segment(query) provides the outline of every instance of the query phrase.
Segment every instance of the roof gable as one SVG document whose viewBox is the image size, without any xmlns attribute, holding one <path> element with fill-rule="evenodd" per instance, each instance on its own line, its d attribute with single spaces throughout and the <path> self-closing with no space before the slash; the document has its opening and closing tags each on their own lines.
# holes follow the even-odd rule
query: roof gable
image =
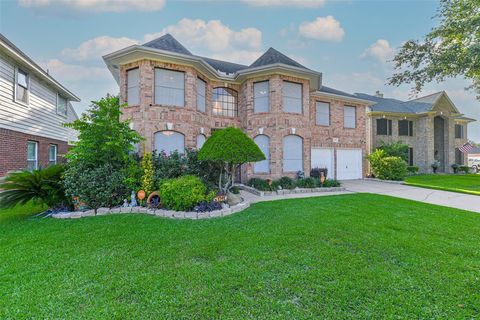
<svg viewBox="0 0 480 320">
<path fill-rule="evenodd" d="M 179 42 L 170 34 L 168 33 L 164 35 L 151 41 L 144 44 L 143 46 L 157 49 L 167 51 L 174 52 L 187 55 L 192 55 L 190 51 L 189 51 Z"/>
<path fill-rule="evenodd" d="M 309 69 L 299 63 L 271 47 L 267 51 L 250 65 L 249 68 L 253 68 L 258 67 L 275 64 L 283 64 L 292 66 L 305 69 Z"/>
</svg>

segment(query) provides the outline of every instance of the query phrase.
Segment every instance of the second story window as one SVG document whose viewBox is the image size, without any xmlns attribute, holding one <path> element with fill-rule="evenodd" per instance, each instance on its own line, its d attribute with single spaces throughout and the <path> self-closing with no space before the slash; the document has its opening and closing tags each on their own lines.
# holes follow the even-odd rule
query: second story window
<svg viewBox="0 0 480 320">
<path fill-rule="evenodd" d="M 68 102 L 67 99 L 59 95 L 57 95 L 57 114 L 63 115 L 66 116 L 67 114 L 67 106 Z"/>
<path fill-rule="evenodd" d="M 455 126 L 455 138 L 460 139 L 464 138 L 464 133 L 463 126 L 458 124 L 457 124 Z"/>
<path fill-rule="evenodd" d="M 299 113 L 303 113 L 302 100 L 302 86 L 301 84 L 285 81 L 283 81 L 283 89 L 282 93 L 283 97 L 283 112 Z"/>
<path fill-rule="evenodd" d="M 202 80 L 198 78 L 197 79 L 197 110 L 203 112 L 205 112 L 206 100 L 206 83 Z"/>
<path fill-rule="evenodd" d="M 316 123 L 317 125 L 328 126 L 330 125 L 330 105 L 329 103 L 321 102 L 316 102 Z"/>
<path fill-rule="evenodd" d="M 169 70 L 156 68 L 155 71 L 155 104 L 159 105 L 170 106 L 184 107 L 184 88 L 185 76 L 183 72 Z"/>
<path fill-rule="evenodd" d="M 29 74 L 20 69 L 16 69 L 16 78 L 15 97 L 15 101 L 20 102 L 26 104 L 28 104 L 29 96 Z"/>
<path fill-rule="evenodd" d="M 377 119 L 376 122 L 376 129 L 377 135 L 386 135 L 391 136 L 392 134 L 392 120 L 385 119 L 381 118 L 383 119 Z"/>
<path fill-rule="evenodd" d="M 139 105 L 139 68 L 135 68 L 127 71 L 127 102 L 128 106 Z"/>
<path fill-rule="evenodd" d="M 344 106 L 344 128 L 356 128 L 356 107 L 352 106 Z"/>
<path fill-rule="evenodd" d="M 269 82 L 267 81 L 263 81 L 261 82 L 257 82 L 253 84 L 254 88 L 254 112 L 256 113 L 265 112 L 269 112 Z"/>
<path fill-rule="evenodd" d="M 221 87 L 219 88 L 213 88 L 213 107 L 212 111 L 213 115 L 217 115 L 231 117 L 237 116 L 238 114 L 237 92 L 235 90 L 228 88 Z"/>
<path fill-rule="evenodd" d="M 399 120 L 398 123 L 398 132 L 399 136 L 413 136 L 413 121 L 405 120 Z"/>
</svg>

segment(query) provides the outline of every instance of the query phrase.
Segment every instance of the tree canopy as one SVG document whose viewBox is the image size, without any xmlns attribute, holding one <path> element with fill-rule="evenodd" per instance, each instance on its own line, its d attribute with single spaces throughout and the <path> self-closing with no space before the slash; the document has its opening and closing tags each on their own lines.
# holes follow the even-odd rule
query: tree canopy
<svg viewBox="0 0 480 320">
<path fill-rule="evenodd" d="M 477 94 L 477 99 L 480 99 L 480 0 L 441 0 L 440 7 L 436 16 L 440 20 L 440 24 L 436 27 L 421 40 L 410 40 L 403 44 L 394 58 L 395 68 L 398 72 L 389 79 L 389 84 L 397 86 L 406 83 L 414 83 L 413 89 L 418 92 L 428 83 L 434 80 L 439 82 L 452 77 L 462 76 L 471 80 L 473 84 L 468 88 L 475 90 Z"/>
</svg>

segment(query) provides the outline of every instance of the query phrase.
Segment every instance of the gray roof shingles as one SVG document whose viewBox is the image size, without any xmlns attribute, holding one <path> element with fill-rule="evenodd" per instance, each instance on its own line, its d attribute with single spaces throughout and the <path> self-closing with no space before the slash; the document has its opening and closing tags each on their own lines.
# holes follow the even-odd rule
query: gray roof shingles
<svg viewBox="0 0 480 320">
<path fill-rule="evenodd" d="M 252 63 L 249 67 L 252 68 L 281 63 L 279 64 L 283 64 L 309 70 L 299 63 L 283 54 L 275 49 L 270 47 L 265 53 Z"/>
<path fill-rule="evenodd" d="M 171 35 L 167 33 L 167 34 L 164 35 L 151 41 L 144 44 L 143 46 L 161 50 L 173 52 L 188 55 L 192 55 L 190 51 L 189 51 L 179 42 Z"/>
<path fill-rule="evenodd" d="M 373 101 L 377 103 L 371 107 L 372 111 L 396 112 L 399 113 L 409 113 L 414 114 L 427 112 L 431 110 L 433 102 L 424 102 L 416 100 L 406 101 L 396 100 L 398 99 L 386 98 L 380 97 L 363 93 L 355 93 L 356 96 L 363 99 Z"/>
</svg>

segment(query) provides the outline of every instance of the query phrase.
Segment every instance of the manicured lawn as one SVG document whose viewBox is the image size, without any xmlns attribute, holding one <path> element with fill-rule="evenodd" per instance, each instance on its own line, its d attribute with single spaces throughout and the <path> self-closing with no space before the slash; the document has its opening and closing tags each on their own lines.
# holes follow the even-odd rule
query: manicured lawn
<svg viewBox="0 0 480 320">
<path fill-rule="evenodd" d="M 225 218 L 196 221 L 172 220 L 137 214 L 103 216 L 70 220 L 38 219 L 8 219 L 0 222 L 0 318 L 33 318 L 204 319 L 221 318 L 225 319 L 388 318 L 410 319 L 415 318 L 474 318 L 480 316 L 480 215 L 463 211 L 377 195 L 357 194 L 259 203 L 242 212 Z"/>
<path fill-rule="evenodd" d="M 422 187 L 457 192 L 472 194 L 476 195 L 480 195 L 480 175 L 478 174 L 456 175 L 452 174 L 448 175 L 434 174 L 430 174 L 426 175 L 419 175 L 407 177 L 405 181 L 407 184 Z"/>
</svg>

